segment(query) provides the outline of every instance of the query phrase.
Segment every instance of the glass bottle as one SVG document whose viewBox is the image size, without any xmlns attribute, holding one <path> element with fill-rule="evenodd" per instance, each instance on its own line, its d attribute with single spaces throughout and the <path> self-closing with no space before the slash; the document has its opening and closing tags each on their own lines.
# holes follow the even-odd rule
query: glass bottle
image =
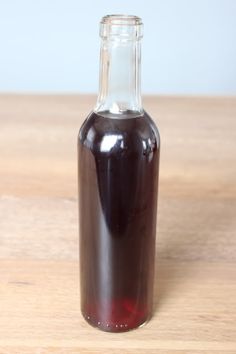
<svg viewBox="0 0 236 354">
<path fill-rule="evenodd" d="M 136 16 L 110 15 L 103 18 L 100 25 L 101 46 L 100 69 L 100 87 L 96 106 L 84 122 L 79 132 L 78 145 L 79 166 L 78 170 L 79 186 L 80 262 L 81 313 L 89 324 L 105 331 L 116 332 L 126 331 L 140 326 L 150 319 L 152 311 L 155 253 L 156 223 L 160 140 L 157 128 L 148 114 L 143 110 L 140 91 L 140 44 L 142 36 L 142 20 Z"/>
</svg>

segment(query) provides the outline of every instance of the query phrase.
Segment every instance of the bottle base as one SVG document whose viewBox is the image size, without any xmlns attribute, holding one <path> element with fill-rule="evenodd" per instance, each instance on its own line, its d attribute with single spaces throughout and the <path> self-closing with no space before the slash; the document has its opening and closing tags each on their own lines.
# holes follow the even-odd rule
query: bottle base
<svg viewBox="0 0 236 354">
<path fill-rule="evenodd" d="M 94 321 L 90 316 L 86 316 L 86 315 L 82 313 L 82 315 L 86 322 L 93 327 L 100 330 L 104 332 L 119 333 L 131 331 L 145 326 L 150 320 L 151 318 L 151 316 L 142 320 L 139 321 L 139 322 L 132 325 L 128 325 L 127 323 L 119 324 L 101 323 L 103 322 L 98 321 Z"/>
</svg>

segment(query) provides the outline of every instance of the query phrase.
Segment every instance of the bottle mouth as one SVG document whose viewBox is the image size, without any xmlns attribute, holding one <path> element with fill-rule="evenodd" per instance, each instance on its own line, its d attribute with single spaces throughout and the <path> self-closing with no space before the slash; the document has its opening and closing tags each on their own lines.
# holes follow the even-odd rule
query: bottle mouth
<svg viewBox="0 0 236 354">
<path fill-rule="evenodd" d="M 100 26 L 100 37 L 105 38 L 111 37 L 117 39 L 117 38 L 129 40 L 142 38 L 143 34 L 143 26 L 142 19 L 138 16 L 118 14 L 110 15 L 105 16 L 101 19 Z"/>
</svg>

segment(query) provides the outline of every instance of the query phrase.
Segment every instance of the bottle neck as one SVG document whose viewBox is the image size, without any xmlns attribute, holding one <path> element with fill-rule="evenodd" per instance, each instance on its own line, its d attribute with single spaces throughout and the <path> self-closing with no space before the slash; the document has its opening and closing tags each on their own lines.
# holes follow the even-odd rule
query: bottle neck
<svg viewBox="0 0 236 354">
<path fill-rule="evenodd" d="M 140 39 L 127 40 L 118 38 L 116 39 L 107 37 L 102 39 L 100 58 L 100 74 L 99 93 L 97 103 L 95 110 L 98 113 L 124 114 L 131 111 L 133 113 L 142 114 L 143 111 L 142 106 L 140 84 L 140 72 L 141 46 Z"/>
</svg>

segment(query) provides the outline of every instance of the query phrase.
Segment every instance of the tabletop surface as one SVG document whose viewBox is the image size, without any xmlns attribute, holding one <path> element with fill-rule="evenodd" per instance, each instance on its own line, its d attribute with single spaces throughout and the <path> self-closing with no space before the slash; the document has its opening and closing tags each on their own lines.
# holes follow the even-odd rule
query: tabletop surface
<svg viewBox="0 0 236 354">
<path fill-rule="evenodd" d="M 144 97 L 145 107 L 158 125 L 161 136 L 160 188 L 158 211 L 156 268 L 154 298 L 154 314 L 152 320 L 142 328 L 121 334 L 106 333 L 89 326 L 81 317 L 79 303 L 79 275 L 78 262 L 76 141 L 79 128 L 85 118 L 94 105 L 95 96 L 54 96 L 0 95 L 0 293 L 0 354 L 91 353 L 100 354 L 198 354 L 203 353 L 236 354 L 236 98 L 166 97 Z"/>
</svg>

